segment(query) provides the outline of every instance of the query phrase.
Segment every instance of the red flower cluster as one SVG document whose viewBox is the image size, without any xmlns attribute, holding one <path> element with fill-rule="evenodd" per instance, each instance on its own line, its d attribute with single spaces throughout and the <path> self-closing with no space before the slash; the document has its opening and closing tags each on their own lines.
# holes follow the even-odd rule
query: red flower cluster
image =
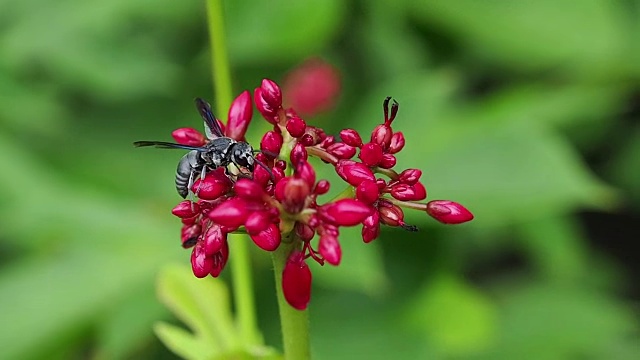
<svg viewBox="0 0 640 360">
<path fill-rule="evenodd" d="M 404 148 L 405 140 L 402 132 L 394 132 L 391 126 L 398 111 L 398 103 L 388 98 L 384 101 L 384 122 L 372 131 L 369 142 L 364 143 L 357 130 L 347 129 L 340 131 L 341 143 L 318 127 L 309 126 L 291 109 L 282 108 L 282 92 L 276 83 L 265 79 L 254 93 L 254 101 L 259 112 L 274 128 L 262 137 L 256 160 L 265 165 L 256 167 L 251 178 L 229 176 L 221 168 L 207 172 L 205 177 L 196 181 L 191 190 L 199 196 L 197 201 L 184 200 L 171 211 L 183 221 L 181 238 L 184 248 L 193 247 L 191 261 L 194 274 L 198 277 L 218 276 L 226 264 L 229 254 L 226 234 L 237 231 L 245 231 L 258 247 L 268 251 L 276 250 L 282 241 L 293 242 L 293 248 L 283 272 L 283 292 L 290 305 L 297 309 L 305 309 L 310 299 L 312 275 L 306 261 L 309 257 L 321 264 L 339 265 L 341 258 L 339 227 L 362 225 L 363 242 L 370 242 L 379 236 L 381 224 L 401 227 L 416 232 L 416 227 L 405 224 L 403 208 L 423 210 L 439 221 L 448 224 L 457 224 L 473 219 L 473 215 L 460 204 L 450 201 L 435 200 L 425 204 L 415 202 L 426 199 L 426 189 L 420 181 L 421 171 L 417 169 L 407 169 L 399 173 L 392 169 L 396 163 L 396 155 Z M 234 139 L 242 141 L 252 115 L 251 96 L 246 90 L 232 104 L 224 134 Z M 348 186 L 338 199 L 322 204 L 317 203 L 317 196 L 327 193 L 330 183 L 326 180 L 317 180 L 314 168 L 308 161 L 308 156 L 314 156 L 331 165 Z M 194 129 L 184 128 L 172 132 L 177 143 L 200 147 L 208 140 Z M 319 234 L 317 244 L 311 245 L 315 234 Z M 377 178 L 375 174 L 381 174 L 389 179 Z"/>
</svg>

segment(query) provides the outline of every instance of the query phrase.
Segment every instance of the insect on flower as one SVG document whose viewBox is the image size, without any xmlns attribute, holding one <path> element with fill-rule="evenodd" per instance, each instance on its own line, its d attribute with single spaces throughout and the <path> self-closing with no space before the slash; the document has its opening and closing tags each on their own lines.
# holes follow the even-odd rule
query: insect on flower
<svg viewBox="0 0 640 360">
<path fill-rule="evenodd" d="M 153 146 L 157 148 L 168 149 L 184 149 L 190 151 L 182 157 L 177 166 L 175 183 L 177 191 L 182 198 L 186 198 L 197 177 L 204 178 L 208 170 L 213 170 L 224 166 L 226 175 L 230 177 L 228 166 L 234 164 L 238 169 L 245 168 L 252 174 L 256 163 L 270 172 L 267 166 L 255 158 L 253 154 L 260 151 L 254 150 L 248 142 L 238 141 L 224 135 L 221 127 L 213 114 L 209 103 L 200 98 L 195 98 L 195 104 L 205 123 L 205 131 L 209 141 L 201 147 L 158 141 L 135 141 L 133 146 L 140 147 Z"/>
</svg>

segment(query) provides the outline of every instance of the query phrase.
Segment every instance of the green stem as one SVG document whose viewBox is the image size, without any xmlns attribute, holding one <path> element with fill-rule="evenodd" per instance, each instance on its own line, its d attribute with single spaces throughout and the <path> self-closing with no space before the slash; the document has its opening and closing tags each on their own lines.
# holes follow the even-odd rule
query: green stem
<svg viewBox="0 0 640 360">
<path fill-rule="evenodd" d="M 284 297 L 282 286 L 282 275 L 289 255 L 301 241 L 293 235 L 283 241 L 279 247 L 272 253 L 272 257 L 276 286 L 276 290 L 279 309 L 285 359 L 300 360 L 310 359 L 309 326 L 308 310 L 299 311 L 289 305 Z"/>
<path fill-rule="evenodd" d="M 253 283 L 251 273 L 251 265 L 249 259 L 248 239 L 244 236 L 232 235 L 229 244 L 231 257 L 230 265 L 232 269 L 232 283 L 236 308 L 238 330 L 245 344 L 258 345 L 262 343 L 257 324 L 253 290 Z M 221 0 L 206 0 L 208 26 L 210 37 L 212 71 L 217 113 L 226 113 L 232 101 L 232 90 L 231 77 L 225 38 L 223 9 Z"/>
</svg>

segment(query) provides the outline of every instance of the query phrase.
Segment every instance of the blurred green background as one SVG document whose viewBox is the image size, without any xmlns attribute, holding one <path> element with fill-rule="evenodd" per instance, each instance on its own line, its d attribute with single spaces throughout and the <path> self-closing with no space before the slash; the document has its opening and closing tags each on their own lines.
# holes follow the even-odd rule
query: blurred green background
<svg viewBox="0 0 640 360">
<path fill-rule="evenodd" d="M 640 359 L 638 311 L 640 258 L 636 245 L 640 232 L 640 0 L 435 1 L 361 1 L 315 0 L 303 2 L 280 0 L 270 2 L 232 1 L 226 2 L 228 41 L 236 93 L 256 87 L 264 76 L 278 81 L 307 58 L 318 56 L 333 64 L 342 75 L 342 89 L 336 109 L 306 120 L 334 134 L 347 125 L 367 134 L 381 119 L 381 99 L 390 94 L 402 104 L 394 129 L 405 133 L 407 142 L 397 168 L 420 167 L 431 199 L 452 199 L 467 205 L 477 216 L 472 223 L 455 227 L 442 226 L 421 213 L 407 213 L 408 222 L 420 226 L 419 234 L 386 227 L 381 238 L 365 246 L 356 229 L 342 233 L 343 263 L 338 267 L 315 268 L 311 311 L 313 351 L 316 359 Z M 176 321 L 155 296 L 155 279 L 160 269 L 172 263 L 188 264 L 190 252 L 179 248 L 179 221 L 169 213 L 178 199 L 173 184 L 175 166 L 182 153 L 133 149 L 132 141 L 143 139 L 169 140 L 173 128 L 202 125 L 191 100 L 197 96 L 213 99 L 204 2 L 156 0 L 80 1 L 0 0 L 0 335 L 0 359 L 174 359 L 150 329 L 155 320 Z M 270 260 L 266 253 L 253 251 L 260 324 L 268 344 L 281 347 Z M 256 117 L 248 138 L 255 143 L 268 124 Z M 321 176 L 336 179 L 330 167 Z"/>
</svg>

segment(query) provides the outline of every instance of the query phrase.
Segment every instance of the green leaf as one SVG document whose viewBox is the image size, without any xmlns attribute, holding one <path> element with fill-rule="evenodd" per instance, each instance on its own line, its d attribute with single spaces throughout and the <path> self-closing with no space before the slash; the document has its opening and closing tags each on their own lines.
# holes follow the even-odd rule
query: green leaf
<svg viewBox="0 0 640 360">
<path fill-rule="evenodd" d="M 412 15 L 417 19 L 431 26 L 436 25 L 448 31 L 476 55 L 500 62 L 502 66 L 521 69 L 559 68 L 569 73 L 578 73 L 591 76 L 598 74 L 624 74 L 625 70 L 638 67 L 631 60 L 630 46 L 633 42 L 631 23 L 626 21 L 622 3 L 603 0 L 586 0 L 577 2 L 572 0 L 543 0 L 522 2 L 455 0 L 434 2 L 406 2 Z"/>
<path fill-rule="evenodd" d="M 408 310 L 407 320 L 415 329 L 423 334 L 426 340 L 449 356 L 457 356 L 474 353 L 489 347 L 497 338 L 497 310 L 495 306 L 484 294 L 448 274 L 436 278 L 422 289 L 413 301 L 413 306 Z"/>
<path fill-rule="evenodd" d="M 232 62 L 237 65 L 276 63 L 286 62 L 291 63 L 301 58 L 312 55 L 320 51 L 338 32 L 346 12 L 346 4 L 338 0 L 316 0 L 301 2 L 293 2 L 286 0 L 276 0 L 268 2 L 251 2 L 233 1 L 225 2 L 229 52 Z"/>
<path fill-rule="evenodd" d="M 205 342 L 202 341 L 188 331 L 176 326 L 162 322 L 158 322 L 154 327 L 153 330 L 163 343 L 166 346 L 174 353 L 185 359 L 190 359 L 197 360 L 202 359 L 204 360 L 213 358 L 217 352 L 209 345 Z"/>
<path fill-rule="evenodd" d="M 171 325 L 162 323 L 155 326 L 154 330 L 163 343 L 177 354 L 189 359 L 279 359 L 278 353 L 272 348 L 265 346 L 255 346 L 255 339 L 242 339 L 234 323 L 227 286 L 224 282 L 216 278 L 209 277 L 202 279 L 196 278 L 188 266 L 172 265 L 164 268 L 161 272 L 158 279 L 158 293 L 161 300 L 172 312 L 192 330 L 192 335 L 185 330 Z"/>
<path fill-rule="evenodd" d="M 175 265 L 164 269 L 159 276 L 158 283 L 158 291 L 161 301 L 181 320 L 191 328 L 198 339 L 202 343 L 201 350 L 205 351 L 203 355 L 207 358 L 239 348 L 241 341 L 237 336 L 237 332 L 233 323 L 228 291 L 225 284 L 220 280 L 208 277 L 203 279 L 196 279 L 188 267 Z"/>
</svg>

